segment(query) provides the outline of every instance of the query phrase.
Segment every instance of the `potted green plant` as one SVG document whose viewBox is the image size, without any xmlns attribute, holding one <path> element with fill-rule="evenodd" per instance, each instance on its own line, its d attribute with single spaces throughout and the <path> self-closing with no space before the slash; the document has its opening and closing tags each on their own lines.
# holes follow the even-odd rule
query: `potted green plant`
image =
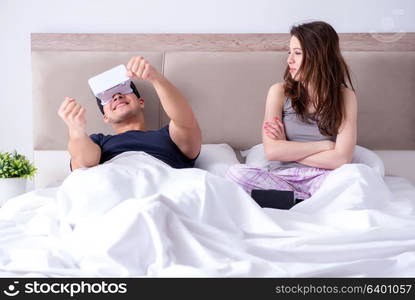
<svg viewBox="0 0 415 300">
<path fill-rule="evenodd" d="M 35 174 L 37 170 L 33 164 L 23 155 L 19 154 L 15 151 L 13 153 L 7 152 L 0 152 L 0 206 L 4 204 L 4 202 L 10 198 L 18 195 L 26 191 L 26 184 L 28 178 L 32 178 Z"/>
</svg>

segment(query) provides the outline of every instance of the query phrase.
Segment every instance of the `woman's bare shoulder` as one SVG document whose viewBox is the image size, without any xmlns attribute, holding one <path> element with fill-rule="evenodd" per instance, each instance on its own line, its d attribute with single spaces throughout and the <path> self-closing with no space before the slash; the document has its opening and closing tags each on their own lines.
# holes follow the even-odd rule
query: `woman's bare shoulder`
<svg viewBox="0 0 415 300">
<path fill-rule="evenodd" d="M 276 93 L 284 93 L 284 82 L 279 82 L 274 84 L 270 87 L 270 91 L 272 91 Z"/>
<path fill-rule="evenodd" d="M 284 84 L 283 82 L 279 82 L 274 84 L 270 87 L 268 94 L 268 97 L 269 101 L 281 103 L 285 100 Z"/>
</svg>

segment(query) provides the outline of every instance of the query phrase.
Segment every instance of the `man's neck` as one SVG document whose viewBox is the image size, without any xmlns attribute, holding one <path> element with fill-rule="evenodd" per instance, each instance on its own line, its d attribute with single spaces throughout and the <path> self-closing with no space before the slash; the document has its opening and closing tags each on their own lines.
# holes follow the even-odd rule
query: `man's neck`
<svg viewBox="0 0 415 300">
<path fill-rule="evenodd" d="M 145 131 L 147 130 L 144 120 L 141 122 L 127 122 L 115 124 L 113 124 L 113 127 L 116 133 L 119 134 L 132 130 L 136 130 Z"/>
</svg>

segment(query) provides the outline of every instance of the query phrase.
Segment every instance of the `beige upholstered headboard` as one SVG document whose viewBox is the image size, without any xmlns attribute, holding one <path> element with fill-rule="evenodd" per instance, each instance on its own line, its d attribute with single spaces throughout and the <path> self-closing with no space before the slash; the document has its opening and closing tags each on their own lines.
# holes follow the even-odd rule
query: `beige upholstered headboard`
<svg viewBox="0 0 415 300">
<path fill-rule="evenodd" d="M 66 150 L 67 129 L 56 113 L 65 96 L 75 96 L 87 109 L 88 131 L 110 133 L 112 128 L 103 121 L 87 82 L 88 78 L 121 63 L 126 64 L 132 55 L 141 55 L 145 57 L 182 91 L 191 104 L 200 123 L 203 134 L 203 143 L 228 143 L 236 149 L 244 149 L 261 142 L 261 128 L 267 91 L 273 83 L 281 81 L 286 62 L 286 54 L 289 36 L 285 34 L 66 34 L 32 34 L 33 107 L 34 111 L 34 150 Z M 375 150 L 415 150 L 415 33 L 407 33 L 402 38 L 393 40 L 394 35 L 359 34 L 340 34 L 341 47 L 351 70 L 359 103 L 358 126 L 358 144 Z M 166 124 L 167 120 L 153 89 L 147 82 L 135 81 L 146 103 L 145 112 L 148 127 L 153 130 Z"/>
<path fill-rule="evenodd" d="M 34 150 L 66 150 L 67 135 L 65 126 L 55 113 L 66 95 L 75 97 L 87 108 L 88 128 L 90 132 L 111 132 L 111 128 L 103 122 L 87 83 L 88 78 L 120 63 L 126 63 L 132 55 L 143 55 L 182 90 L 193 107 L 202 127 L 204 143 L 227 142 L 237 149 L 246 148 L 260 142 L 260 130 L 267 91 L 270 85 L 281 80 L 285 65 L 288 34 L 226 35 L 130 35 L 32 34 L 32 43 L 34 130 Z M 415 51 L 414 34 L 407 34 L 401 39 L 392 43 L 382 42 L 368 34 L 341 34 L 344 54 L 352 72 L 359 102 L 358 143 L 372 149 L 399 150 L 415 150 Z M 157 128 L 167 123 L 154 90 L 147 82 L 136 82 L 146 102 L 146 119 L 150 128 Z"/>
</svg>

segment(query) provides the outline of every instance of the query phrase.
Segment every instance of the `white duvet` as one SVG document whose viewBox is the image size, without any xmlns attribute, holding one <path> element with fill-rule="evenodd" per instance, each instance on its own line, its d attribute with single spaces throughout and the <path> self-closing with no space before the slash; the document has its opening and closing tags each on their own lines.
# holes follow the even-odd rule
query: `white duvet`
<svg viewBox="0 0 415 300">
<path fill-rule="evenodd" d="M 0 274 L 4 276 L 101 276 L 109 277 L 128 276 L 233 276 L 313 277 L 352 276 L 396 277 L 415 276 L 415 192 L 404 197 L 393 196 L 380 176 L 368 167 L 360 164 L 345 165 L 330 174 L 318 192 L 311 198 L 286 211 L 260 208 L 242 189 L 232 182 L 199 169 L 174 169 L 142 152 L 127 152 L 102 165 L 92 168 L 73 172 L 59 188 L 37 190 L 9 200 L 0 210 Z"/>
</svg>

